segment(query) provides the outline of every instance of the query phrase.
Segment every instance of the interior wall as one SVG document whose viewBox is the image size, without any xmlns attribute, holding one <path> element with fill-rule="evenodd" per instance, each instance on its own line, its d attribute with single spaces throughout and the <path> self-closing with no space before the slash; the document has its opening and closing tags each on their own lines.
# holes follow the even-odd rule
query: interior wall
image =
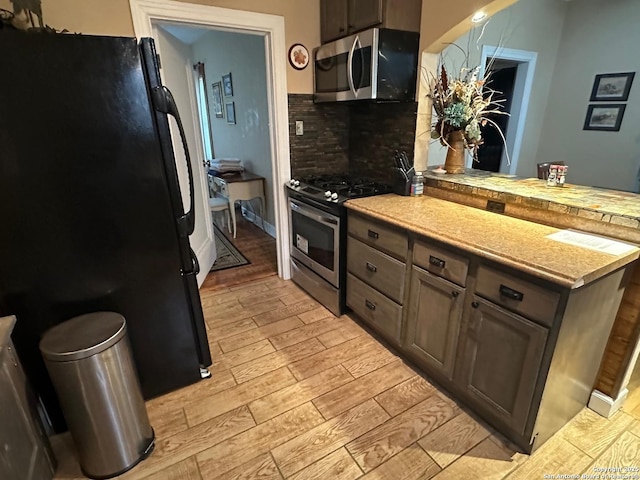
<svg viewBox="0 0 640 480">
<path fill-rule="evenodd" d="M 134 32 L 130 9 L 128 0 L 42 0 L 42 6 L 45 23 L 59 30 L 66 28 L 71 32 L 100 35 L 133 36 Z M 302 43 L 310 51 L 320 44 L 319 0 L 304 0 L 300 1 L 288 0 L 189 0 L 184 2 L 284 16 L 286 49 L 295 43 Z M 288 93 L 312 93 L 313 70 L 309 67 L 300 71 L 287 64 L 287 77 Z M 14 11 L 10 0 L 0 0 L 0 8 Z M 284 51 L 281 55 L 287 55 L 289 51 Z"/>
<path fill-rule="evenodd" d="M 272 164 L 270 144 L 269 119 L 264 36 L 218 31 L 209 31 L 192 45 L 194 62 L 204 62 L 214 152 L 216 158 L 240 158 L 247 170 L 265 178 L 265 191 L 267 206 L 265 221 L 274 224 L 274 210 Z M 222 80 L 222 75 L 230 72 L 232 76 L 233 96 L 222 96 L 223 112 L 227 103 L 233 102 L 235 106 L 236 125 L 227 123 L 226 110 L 223 118 L 216 118 L 214 114 L 211 84 Z"/>
<path fill-rule="evenodd" d="M 57 29 L 65 28 L 72 32 L 101 35 L 133 36 L 134 32 L 128 0 L 42 0 L 42 6 L 45 23 Z M 287 48 L 295 43 L 302 43 L 310 51 L 320 44 L 319 0 L 183 0 L 192 3 L 279 15 L 284 17 Z M 459 23 L 481 8 L 492 11 L 516 0 L 449 0 L 445 2 L 435 2 L 431 0 L 423 0 L 421 23 L 421 51 L 428 48 L 432 51 L 440 51 L 442 42 L 447 41 L 446 34 L 452 30 L 466 28 Z M 310 67 L 300 71 L 287 66 L 288 93 L 312 93 L 313 72 Z M 10 0 L 0 0 L 0 8 L 13 10 Z"/>
<path fill-rule="evenodd" d="M 305 45 L 311 54 L 313 48 L 320 45 L 319 0 L 304 0 L 300 1 L 284 0 L 188 0 L 187 3 L 194 3 L 232 9 L 279 15 L 285 18 L 285 37 L 287 50 L 296 42 Z M 312 93 L 313 70 L 310 66 L 303 70 L 295 70 L 287 61 L 287 92 L 292 93 Z M 287 56 L 288 50 L 281 54 Z"/>
<path fill-rule="evenodd" d="M 438 53 L 448 44 L 469 30 L 470 23 L 468 21 L 473 14 L 481 10 L 491 15 L 519 0 L 449 0 L 445 2 L 439 2 L 431 0 L 423 0 L 421 15 L 420 52 L 427 51 L 433 53 Z"/>
<path fill-rule="evenodd" d="M 468 67 L 474 67 L 480 64 L 483 45 L 498 46 L 514 49 L 533 51 L 538 53 L 529 106 L 526 119 L 526 131 L 522 140 L 517 175 L 535 176 L 536 153 L 538 148 L 547 101 L 552 85 L 552 78 L 561 38 L 568 3 L 556 0 L 522 0 L 497 13 L 489 19 L 485 26 L 479 25 L 453 42 L 468 53 Z M 454 46 L 449 46 L 442 53 L 442 58 L 449 73 L 459 76 L 460 69 L 465 65 L 463 52 Z M 434 141 L 429 148 L 428 157 L 428 165 L 440 165 L 444 163 L 447 149 Z"/>
<path fill-rule="evenodd" d="M 538 161 L 563 161 L 569 166 L 568 179 L 571 183 L 599 186 L 637 192 L 640 161 L 640 137 L 637 132 L 640 121 L 640 81 L 638 69 L 637 50 L 640 43 L 640 30 L 637 26 L 637 20 L 640 16 L 640 3 L 636 0 L 619 0 L 608 2 L 604 9 L 601 0 L 582 0 L 570 4 L 554 71 L 553 84 L 544 118 L 541 139 L 537 155 Z M 637 71 L 627 102 L 589 102 L 595 74 L 624 72 Z M 583 130 L 588 104 L 626 103 L 626 108 L 619 132 L 612 132 Z"/>
<path fill-rule="evenodd" d="M 129 5 L 129 0 L 41 0 L 44 23 L 58 30 L 66 29 L 73 33 L 80 33 L 96 35 L 125 36 L 130 37 L 134 35 L 133 25 Z M 10 0 L 0 0 L 0 8 L 13 11 L 13 7 Z"/>
</svg>

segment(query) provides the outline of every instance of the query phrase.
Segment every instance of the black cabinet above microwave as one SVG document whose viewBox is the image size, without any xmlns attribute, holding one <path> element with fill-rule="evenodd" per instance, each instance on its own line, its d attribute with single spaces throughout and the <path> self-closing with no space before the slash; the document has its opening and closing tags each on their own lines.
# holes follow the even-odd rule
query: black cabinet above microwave
<svg viewBox="0 0 640 480">
<path fill-rule="evenodd" d="M 419 43 L 419 34 L 415 32 L 373 28 L 323 45 L 314 50 L 314 103 L 361 100 L 410 102 L 415 100 Z"/>
<path fill-rule="evenodd" d="M 372 27 L 377 27 L 419 32 L 421 15 L 422 0 L 321 0 L 320 5 L 321 31 L 321 42 L 326 43 Z"/>
</svg>

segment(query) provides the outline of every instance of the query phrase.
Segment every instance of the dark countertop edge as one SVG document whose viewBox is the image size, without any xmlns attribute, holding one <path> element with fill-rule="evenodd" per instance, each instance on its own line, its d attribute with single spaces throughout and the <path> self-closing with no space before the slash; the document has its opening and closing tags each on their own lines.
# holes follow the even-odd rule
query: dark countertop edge
<svg viewBox="0 0 640 480">
<path fill-rule="evenodd" d="M 349 209 L 359 213 L 365 214 L 407 230 L 418 235 L 448 244 L 478 256 L 521 271 L 569 289 L 575 289 L 598 279 L 637 260 L 640 256 L 640 251 L 638 250 L 619 258 L 605 266 L 579 278 L 563 276 L 554 271 L 538 267 L 532 264 L 528 265 L 481 247 L 472 243 L 468 243 L 463 239 L 455 238 L 432 231 L 427 231 L 423 227 L 404 221 L 400 218 L 392 217 L 378 211 L 352 204 L 348 200 L 344 205 Z M 474 208 L 453 202 L 449 202 L 453 204 L 468 208 Z M 440 200 L 446 202 L 448 200 Z M 521 220 L 527 222 L 529 220 Z"/>
</svg>

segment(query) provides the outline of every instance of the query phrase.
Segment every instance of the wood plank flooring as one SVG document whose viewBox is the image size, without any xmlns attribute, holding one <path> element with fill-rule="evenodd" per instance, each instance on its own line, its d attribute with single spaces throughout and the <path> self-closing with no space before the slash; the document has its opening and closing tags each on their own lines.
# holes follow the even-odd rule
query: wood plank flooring
<svg viewBox="0 0 640 480">
<path fill-rule="evenodd" d="M 277 274 L 277 263 L 276 240 L 266 233 L 259 227 L 243 218 L 238 207 L 236 213 L 237 223 L 236 239 L 224 227 L 222 230 L 226 236 L 233 244 L 251 263 L 243 266 L 219 271 L 209 275 L 203 284 L 203 289 L 231 287 L 249 281 L 258 279 Z"/>
<path fill-rule="evenodd" d="M 624 409 L 608 420 L 586 409 L 531 457 L 512 450 L 498 435 L 433 385 L 348 315 L 337 318 L 290 282 L 271 276 L 231 285 L 209 278 L 201 292 L 213 358 L 212 378 L 146 402 L 150 418 L 158 437 L 153 455 L 119 478 L 147 480 L 332 479 L 344 480 L 509 479 L 542 479 L 546 475 L 596 473 L 598 468 L 640 467 L 640 396 L 631 398 Z M 83 479 L 68 433 L 53 438 L 59 466 L 55 479 Z"/>
</svg>

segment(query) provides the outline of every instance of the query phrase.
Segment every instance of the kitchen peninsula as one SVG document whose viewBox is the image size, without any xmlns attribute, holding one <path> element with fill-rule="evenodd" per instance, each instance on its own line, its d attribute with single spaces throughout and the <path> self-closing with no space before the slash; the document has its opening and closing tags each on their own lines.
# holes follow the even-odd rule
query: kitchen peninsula
<svg viewBox="0 0 640 480">
<path fill-rule="evenodd" d="M 556 241 L 548 237 L 559 229 L 427 196 L 409 197 L 384 195 L 348 201 L 349 259 L 358 259 L 349 263 L 347 303 L 362 319 L 396 345 L 441 384 L 525 450 L 534 451 L 587 404 L 624 290 L 640 250 L 634 246 L 623 247 L 623 253 L 613 255 Z"/>
<path fill-rule="evenodd" d="M 465 174 L 451 175 L 438 175 L 429 170 L 425 174 L 425 186 L 429 195 L 486 210 L 488 200 L 505 203 L 505 214 L 516 217 L 563 228 L 575 228 L 640 244 L 640 194 L 579 185 L 567 184 L 563 187 L 547 187 L 545 180 L 519 177 L 512 175 L 468 169 Z"/>
<path fill-rule="evenodd" d="M 572 228 L 640 244 L 640 195 L 635 193 L 569 184 L 562 187 L 547 187 L 544 180 L 467 169 L 466 174 L 454 175 L 437 175 L 430 171 L 425 174 L 425 192 L 432 196 L 484 209 L 494 201 L 493 206 L 502 207 L 507 215 L 561 228 Z M 589 406 L 605 416 L 609 416 L 622 405 L 628 393 L 626 387 L 635 364 L 634 352 L 637 348 L 640 332 L 640 311 L 637 298 L 640 298 L 640 268 L 634 271 L 634 275 L 624 294 L 623 300 L 611 333 L 595 387 L 593 402 Z"/>
</svg>

